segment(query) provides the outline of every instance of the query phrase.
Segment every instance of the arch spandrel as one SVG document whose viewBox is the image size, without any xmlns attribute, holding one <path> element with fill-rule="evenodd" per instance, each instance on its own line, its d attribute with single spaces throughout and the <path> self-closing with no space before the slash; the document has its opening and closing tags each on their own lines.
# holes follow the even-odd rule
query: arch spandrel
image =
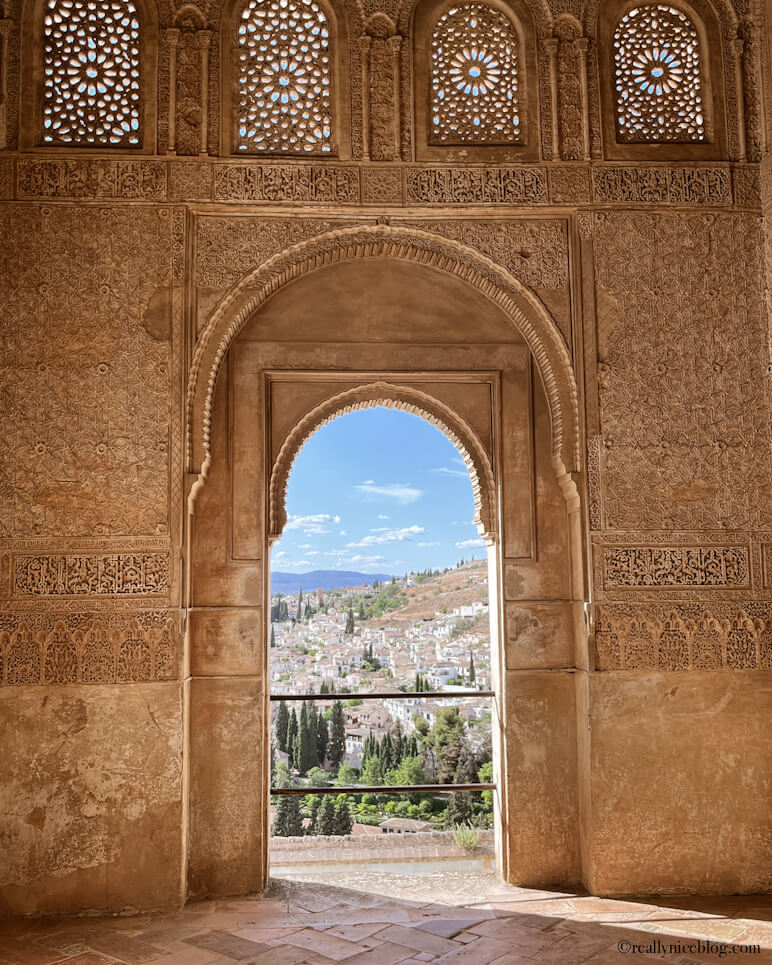
<svg viewBox="0 0 772 965">
<path fill-rule="evenodd" d="M 578 396 L 571 360 L 560 331 L 539 299 L 506 269 L 467 245 L 419 229 L 385 225 L 365 225 L 329 232 L 287 248 L 245 275 L 213 311 L 198 341 L 190 371 L 187 394 L 187 464 L 189 473 L 206 477 L 209 462 L 214 391 L 217 377 L 230 345 L 246 323 L 274 293 L 298 278 L 326 265 L 366 258 L 387 258 L 426 265 L 462 279 L 478 293 L 501 308 L 515 331 L 523 337 L 534 359 L 547 395 L 551 417 L 553 462 L 558 476 L 577 471 L 580 465 Z"/>
</svg>

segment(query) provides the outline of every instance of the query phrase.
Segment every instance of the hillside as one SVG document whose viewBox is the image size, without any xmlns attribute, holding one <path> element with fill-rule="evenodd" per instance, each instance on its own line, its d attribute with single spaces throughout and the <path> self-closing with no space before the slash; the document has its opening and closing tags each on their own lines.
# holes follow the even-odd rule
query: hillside
<svg viewBox="0 0 772 965">
<path fill-rule="evenodd" d="M 366 573 L 338 570 L 318 570 L 305 573 L 292 573 L 276 571 L 271 572 L 271 594 L 281 593 L 286 594 L 295 594 L 301 589 L 312 592 L 317 589 L 330 590 L 372 584 L 373 580 L 384 581 L 391 580 L 391 574 L 373 573 Z"/>
<path fill-rule="evenodd" d="M 487 578 L 488 570 L 487 560 L 471 561 L 461 567 L 435 577 L 430 577 L 413 586 L 401 590 L 400 597 L 404 598 L 404 605 L 390 612 L 382 618 L 368 621 L 368 626 L 385 626 L 402 620 L 409 622 L 424 619 L 433 619 L 436 612 L 451 612 L 454 608 L 471 604 L 476 601 L 487 600 L 488 594 L 487 584 L 483 585 L 480 581 Z M 489 617 L 485 614 L 483 619 L 486 626 Z"/>
</svg>

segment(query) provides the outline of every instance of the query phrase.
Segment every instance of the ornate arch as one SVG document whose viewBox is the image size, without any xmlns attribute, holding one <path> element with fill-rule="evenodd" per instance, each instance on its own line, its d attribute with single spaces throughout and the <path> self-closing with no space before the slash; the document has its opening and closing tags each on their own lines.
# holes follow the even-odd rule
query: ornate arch
<svg viewBox="0 0 772 965">
<path fill-rule="evenodd" d="M 475 522 L 482 537 L 489 542 L 495 537 L 495 483 L 491 461 L 476 433 L 455 411 L 437 399 L 414 388 L 385 381 L 377 381 L 352 388 L 329 398 L 309 411 L 296 425 L 284 441 L 271 468 L 269 490 L 269 540 L 278 539 L 286 523 L 286 496 L 289 477 L 298 454 L 309 438 L 325 425 L 346 413 L 378 406 L 403 411 L 421 417 L 442 431 L 454 445 L 463 459 L 471 478 L 475 510 Z"/>
<path fill-rule="evenodd" d="M 569 354 L 559 330 L 540 301 L 506 269 L 467 245 L 413 228 L 382 225 L 363 225 L 329 232 L 291 246 L 245 275 L 213 311 L 198 341 L 189 376 L 186 404 L 187 424 L 187 471 L 206 477 L 210 460 L 211 429 L 214 392 L 218 373 L 229 348 L 239 331 L 271 295 L 297 278 L 326 265 L 365 258 L 388 258 L 416 263 L 459 277 L 506 313 L 513 328 L 524 338 L 535 360 L 547 394 L 551 418 L 553 462 L 559 478 L 580 468 L 578 393 Z"/>
</svg>

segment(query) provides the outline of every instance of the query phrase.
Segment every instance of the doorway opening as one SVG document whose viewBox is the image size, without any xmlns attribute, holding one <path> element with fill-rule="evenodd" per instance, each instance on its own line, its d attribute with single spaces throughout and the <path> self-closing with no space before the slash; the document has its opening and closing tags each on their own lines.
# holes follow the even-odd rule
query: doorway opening
<svg viewBox="0 0 772 965">
<path fill-rule="evenodd" d="M 315 879 L 333 869 L 342 874 L 362 869 L 414 874 L 495 868 L 498 815 L 497 779 L 500 736 L 496 699 L 499 663 L 496 550 L 482 539 L 475 520 L 475 483 L 458 449 L 440 429 L 411 412 L 378 405 L 336 416 L 305 441 L 291 469 L 286 498 L 286 524 L 271 552 L 268 668 L 271 718 L 270 871 L 272 877 Z"/>
</svg>

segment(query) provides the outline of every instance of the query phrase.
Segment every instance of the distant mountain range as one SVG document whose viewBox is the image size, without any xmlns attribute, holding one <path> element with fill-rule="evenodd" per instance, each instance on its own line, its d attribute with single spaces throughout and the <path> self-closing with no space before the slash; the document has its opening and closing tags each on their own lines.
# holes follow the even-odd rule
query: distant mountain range
<svg viewBox="0 0 772 965">
<path fill-rule="evenodd" d="M 317 589 L 330 590 L 359 586 L 366 583 L 371 585 L 374 580 L 383 581 L 391 580 L 391 574 L 375 573 L 366 573 L 337 570 L 318 570 L 305 573 L 293 573 L 273 571 L 271 575 L 271 593 L 296 594 L 301 587 L 304 591 L 312 592 Z"/>
</svg>

